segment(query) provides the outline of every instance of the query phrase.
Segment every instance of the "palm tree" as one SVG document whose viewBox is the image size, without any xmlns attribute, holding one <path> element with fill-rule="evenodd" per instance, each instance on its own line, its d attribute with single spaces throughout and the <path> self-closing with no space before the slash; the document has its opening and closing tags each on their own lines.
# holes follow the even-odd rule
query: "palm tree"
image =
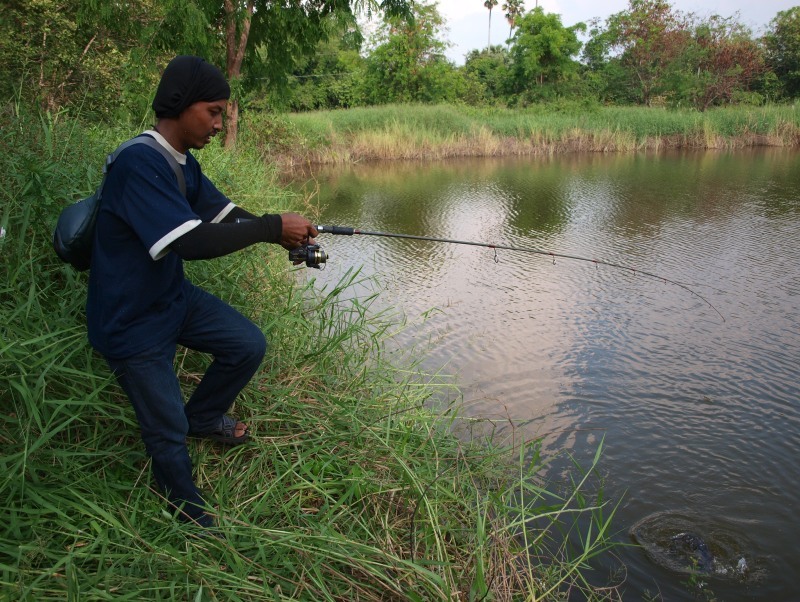
<svg viewBox="0 0 800 602">
<path fill-rule="evenodd" d="M 491 17 L 492 9 L 498 4 L 499 0 L 484 0 L 484 6 L 489 9 L 489 29 L 487 49 L 491 47 Z"/>
<path fill-rule="evenodd" d="M 523 0 L 506 0 L 501 8 L 505 11 L 505 16 L 510 26 L 509 33 L 509 39 L 510 39 L 517 19 L 524 11 Z M 537 7 L 538 5 L 538 0 L 537 1 Z"/>
</svg>

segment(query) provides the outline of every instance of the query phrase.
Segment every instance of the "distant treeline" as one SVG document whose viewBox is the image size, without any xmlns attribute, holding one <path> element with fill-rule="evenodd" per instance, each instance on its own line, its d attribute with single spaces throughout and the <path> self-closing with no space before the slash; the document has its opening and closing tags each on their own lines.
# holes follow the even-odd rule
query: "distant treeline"
<svg viewBox="0 0 800 602">
<path fill-rule="evenodd" d="M 475 106 L 522 107 L 545 102 L 582 99 L 609 105 L 667 106 L 702 110 L 724 104 L 762 105 L 800 97 L 800 6 L 776 14 L 765 31 L 758 37 L 735 16 L 700 16 L 675 10 L 667 0 L 629 0 L 628 8 L 605 19 L 564 26 L 559 15 L 538 8 L 525 12 L 520 2 L 487 2 L 487 48 L 471 51 L 459 67 L 445 57 L 444 22 L 435 2 L 396 0 L 345 1 L 339 0 L 231 3 L 220 0 L 143 0 L 131 3 L 97 0 L 19 2 L 12 0 L 0 4 L 0 92 L 3 104 L 36 102 L 47 111 L 80 109 L 80 114 L 100 120 L 144 120 L 159 71 L 171 56 L 181 53 L 199 54 L 224 68 L 232 81 L 237 110 L 299 111 L 370 106 L 392 103 L 462 103 Z M 381 16 L 379 27 L 368 37 L 364 36 L 357 8 Z"/>
<path fill-rule="evenodd" d="M 416 6 L 414 23 L 394 19 L 384 25 L 365 54 L 362 48 L 348 47 L 342 37 L 321 45 L 318 52 L 297 65 L 290 77 L 289 93 L 271 101 L 293 111 L 407 102 L 460 102 L 476 106 L 522 107 L 543 102 L 584 99 L 615 105 L 670 106 L 702 110 L 725 103 L 758 105 L 800 97 L 800 6 L 775 15 L 766 34 L 758 38 L 735 17 L 683 15 L 664 0 L 631 0 L 627 9 L 604 20 L 564 26 L 558 14 L 547 14 L 541 7 L 518 15 L 506 13 L 507 23 L 487 30 L 505 42 L 469 52 L 463 66 L 456 66 L 444 57 L 445 45 L 439 39 L 444 24 L 435 5 Z"/>
</svg>

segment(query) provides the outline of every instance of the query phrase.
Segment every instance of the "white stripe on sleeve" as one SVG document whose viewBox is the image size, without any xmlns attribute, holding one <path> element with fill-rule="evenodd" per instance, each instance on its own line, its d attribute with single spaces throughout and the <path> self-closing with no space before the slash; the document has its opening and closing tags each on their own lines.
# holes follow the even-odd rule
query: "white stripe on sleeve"
<svg viewBox="0 0 800 602">
<path fill-rule="evenodd" d="M 160 239 L 149 249 L 149 253 L 152 259 L 156 261 L 162 258 L 170 252 L 169 245 L 176 240 L 202 223 L 201 219 L 194 219 L 186 222 L 168 233 Z"/>
<path fill-rule="evenodd" d="M 222 221 L 236 206 L 234 203 L 230 202 L 220 213 L 211 220 L 211 223 L 218 223 Z"/>
</svg>

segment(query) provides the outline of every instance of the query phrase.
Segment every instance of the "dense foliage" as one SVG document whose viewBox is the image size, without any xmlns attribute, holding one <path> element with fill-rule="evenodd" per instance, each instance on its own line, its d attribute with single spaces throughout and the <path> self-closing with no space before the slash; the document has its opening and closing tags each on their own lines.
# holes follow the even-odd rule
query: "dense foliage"
<svg viewBox="0 0 800 602">
<path fill-rule="evenodd" d="M 178 53 L 199 53 L 224 68 L 234 87 L 228 127 L 235 134 L 239 110 L 305 110 L 354 107 L 397 102 L 461 102 L 471 105 L 522 106 L 553 99 L 584 99 L 606 103 L 681 106 L 701 110 L 728 103 L 760 104 L 796 98 L 800 92 L 800 6 L 777 14 L 760 39 L 734 16 L 682 14 L 666 0 L 630 0 L 627 8 L 601 21 L 563 25 L 561 17 L 538 8 L 525 12 L 520 2 L 487 2 L 487 47 L 470 51 L 461 67 L 446 58 L 445 26 L 436 2 L 396 0 L 327 0 L 318 2 L 253 0 L 245 4 L 228 0 L 175 0 L 120 3 L 109 0 L 77 0 L 73 2 L 5 0 L 0 6 L 0 98 L 37 101 L 47 110 L 81 107 L 81 113 L 100 120 L 145 119 L 154 83 L 169 57 Z M 508 23 L 507 39 L 492 46 L 492 14 L 497 38 L 499 13 Z M 372 16 L 373 34 L 365 37 L 361 16 Z"/>
<path fill-rule="evenodd" d="M 771 71 L 768 72 L 786 96 L 797 98 L 800 94 L 800 5 L 789 10 L 780 12 L 772 21 L 770 30 L 763 39 L 766 53 L 766 59 Z"/>
</svg>

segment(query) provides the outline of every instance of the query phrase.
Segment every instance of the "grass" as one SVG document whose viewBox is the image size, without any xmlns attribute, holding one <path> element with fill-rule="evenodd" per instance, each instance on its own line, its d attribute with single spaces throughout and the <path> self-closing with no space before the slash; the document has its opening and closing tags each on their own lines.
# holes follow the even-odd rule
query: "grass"
<svg viewBox="0 0 800 602">
<path fill-rule="evenodd" d="M 248 136 L 272 152 L 275 159 L 290 165 L 312 162 L 327 163 L 344 163 L 367 160 L 404 159 L 437 159 L 460 156 L 485 156 L 543 154 L 570 152 L 624 152 L 673 148 L 728 148 L 758 145 L 793 146 L 800 144 L 800 112 L 797 105 L 756 107 L 734 106 L 718 108 L 704 112 L 638 107 L 605 107 L 575 103 L 555 108 L 532 107 L 527 109 L 475 108 L 450 105 L 397 105 L 292 114 L 280 117 L 251 116 Z"/>
<path fill-rule="evenodd" d="M 353 298 L 351 291 L 362 276 L 350 272 L 337 285 L 321 291 L 275 247 L 255 247 L 226 258 L 187 265 L 191 279 L 250 315 L 264 330 L 271 345 L 261 371 L 241 395 L 234 410 L 254 431 L 253 444 L 225 451 L 201 440 L 190 444 L 197 480 L 217 512 L 225 539 L 192 537 L 193 530 L 171 518 L 153 485 L 133 412 L 103 362 L 87 344 L 83 311 L 87 277 L 58 262 L 50 247 L 50 234 L 60 207 L 98 184 L 101 156 L 135 131 L 95 129 L 58 116 L 38 118 L 13 113 L 1 125 L 0 171 L 9 178 L 2 191 L 0 222 L 7 234 L 0 240 L 0 394 L 5 404 L 0 430 L 0 599 L 27 600 L 545 600 L 566 598 L 575 589 L 591 600 L 609 597 L 583 576 L 584 567 L 608 548 L 613 512 L 598 494 L 597 468 L 602 447 L 588 466 L 576 466 L 574 482 L 566 489 L 550 487 L 539 477 L 551 458 L 542 457 L 538 440 L 506 445 L 502 442 L 459 436 L 474 426 L 451 407 L 433 413 L 430 400 L 442 397 L 440 380 L 417 372 L 413 361 L 387 360 L 383 345 L 402 325 L 400 318 L 371 311 L 371 298 Z M 243 205 L 262 212 L 297 209 L 302 202 L 275 184 L 277 175 L 256 154 L 226 152 L 214 146 L 199 153 L 208 175 Z M 181 351 L 175 363 L 186 392 L 194 387 L 209 360 L 201 354 Z"/>
</svg>

